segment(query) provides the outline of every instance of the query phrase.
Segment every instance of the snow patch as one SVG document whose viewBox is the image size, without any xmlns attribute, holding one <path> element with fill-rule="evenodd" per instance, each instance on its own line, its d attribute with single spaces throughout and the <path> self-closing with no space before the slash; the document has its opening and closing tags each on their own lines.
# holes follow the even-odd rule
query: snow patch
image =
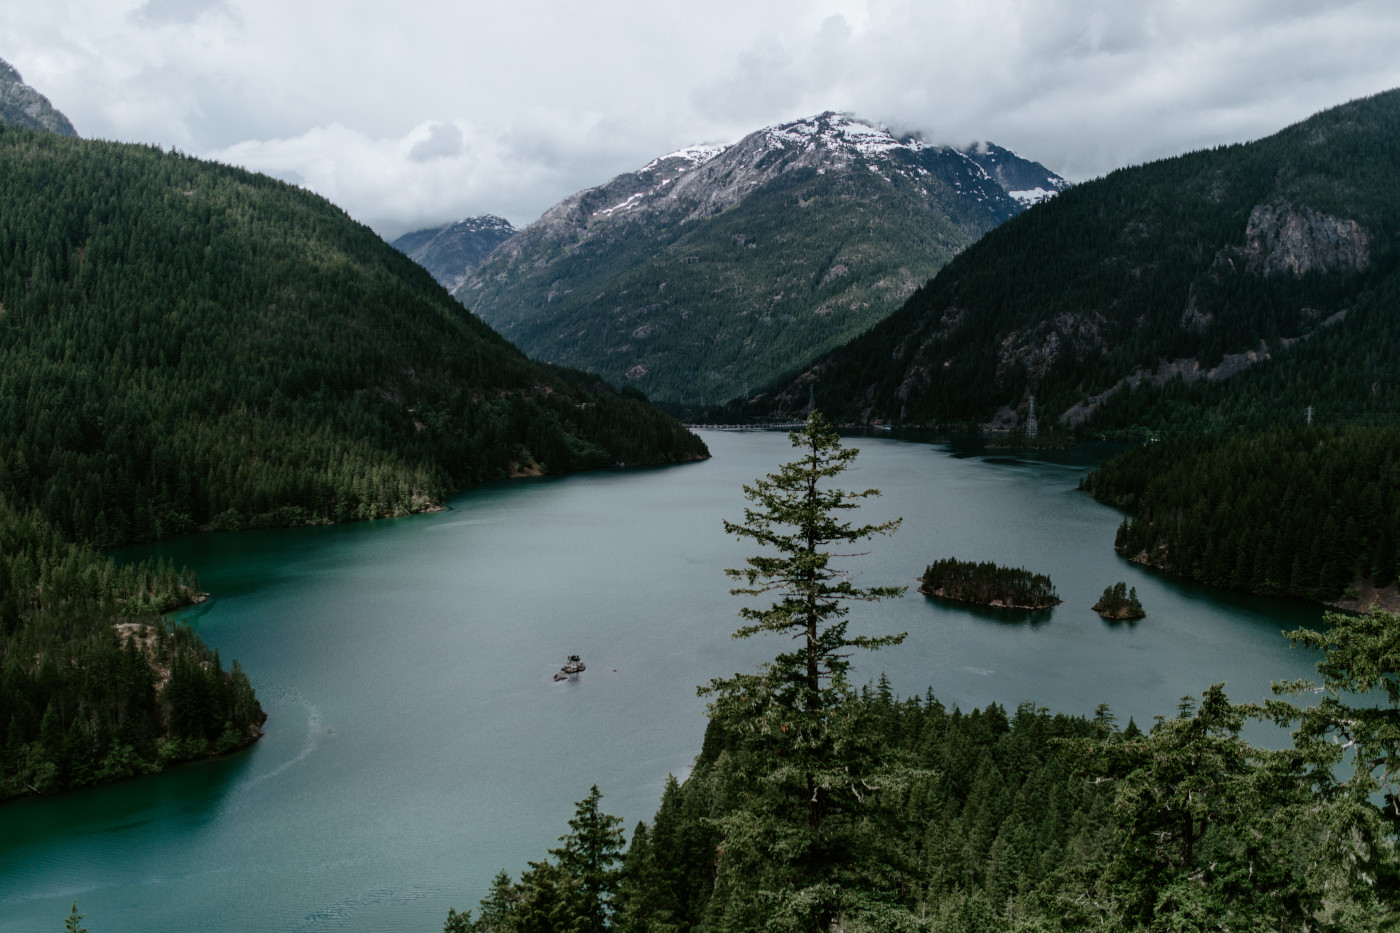
<svg viewBox="0 0 1400 933">
<path fill-rule="evenodd" d="M 767 127 L 762 131 L 770 146 L 783 147 L 793 145 L 805 148 L 820 144 L 834 150 L 852 152 L 865 156 L 877 156 L 901 149 L 914 152 L 927 148 L 920 140 L 913 138 L 902 141 L 894 137 L 888 130 L 846 114 L 823 114 L 802 120 Z"/>
<path fill-rule="evenodd" d="M 645 196 L 648 192 L 640 192 L 630 196 L 622 202 L 611 207 L 598 210 L 594 212 L 593 216 L 609 216 L 616 212 L 629 210 L 636 205 L 639 200 Z"/>
<path fill-rule="evenodd" d="M 696 166 L 706 163 L 726 151 L 730 147 L 722 145 L 693 145 L 667 154 L 657 158 L 641 168 L 639 172 L 649 171 L 665 161 L 673 159 L 682 159 Z"/>
<path fill-rule="evenodd" d="M 1037 185 L 1035 189 L 1012 191 L 1007 193 L 1024 206 L 1029 207 L 1053 197 L 1060 192 L 1060 188 L 1051 191 Z"/>
</svg>

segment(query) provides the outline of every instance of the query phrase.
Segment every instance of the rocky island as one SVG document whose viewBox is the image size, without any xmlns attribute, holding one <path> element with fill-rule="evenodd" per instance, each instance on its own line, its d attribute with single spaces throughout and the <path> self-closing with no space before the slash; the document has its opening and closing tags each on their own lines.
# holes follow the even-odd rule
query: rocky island
<svg viewBox="0 0 1400 933">
<path fill-rule="evenodd" d="M 1003 568 L 991 562 L 971 562 L 948 558 L 929 565 L 920 579 L 919 591 L 928 596 L 999 608 L 1033 610 L 1050 608 L 1061 603 L 1048 576 L 1033 573 L 1023 568 Z"/>
</svg>

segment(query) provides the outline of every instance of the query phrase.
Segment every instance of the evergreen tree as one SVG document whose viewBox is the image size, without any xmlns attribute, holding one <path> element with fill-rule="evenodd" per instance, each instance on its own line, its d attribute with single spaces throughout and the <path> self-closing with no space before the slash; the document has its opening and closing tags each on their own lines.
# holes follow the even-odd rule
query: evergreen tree
<svg viewBox="0 0 1400 933">
<path fill-rule="evenodd" d="M 603 813 L 598 805 L 602 796 L 595 784 L 585 799 L 577 803 L 575 816 L 569 821 L 570 833 L 560 839 L 565 845 L 549 853 L 557 858 L 561 868 L 576 881 L 581 889 L 587 922 L 583 929 L 588 933 L 602 933 L 606 928 L 618 882 L 618 870 L 612 866 L 621 861 L 624 847 L 624 835 L 621 818 Z"/>
<path fill-rule="evenodd" d="M 1396 903 L 1400 903 L 1400 739 L 1400 614 L 1377 609 L 1362 615 L 1326 613 L 1327 630 L 1300 629 L 1286 633 L 1294 645 L 1302 645 L 1324 652 L 1317 666 L 1323 681 L 1320 688 L 1307 680 L 1275 684 L 1275 693 L 1321 695 L 1318 701 L 1302 707 L 1283 701 L 1271 701 L 1266 707 L 1276 723 L 1296 725 L 1293 736 L 1319 800 L 1327 802 L 1330 817 L 1322 829 L 1333 859 L 1328 884 L 1363 890 L 1378 899 L 1377 910 L 1391 923 L 1397 922 Z M 1382 693 L 1379 702 L 1358 701 L 1358 694 Z"/>
<path fill-rule="evenodd" d="M 878 637 L 847 635 L 849 602 L 899 597 L 907 590 L 904 586 L 855 587 L 846 572 L 829 564 L 833 555 L 827 548 L 894 533 L 903 519 L 855 526 L 841 520 L 840 512 L 859 508 L 860 500 L 879 495 L 879 490 L 849 491 L 825 485 L 848 468 L 860 451 L 843 446 L 834 428 L 814 409 L 803 428 L 789 434 L 792 445 L 802 451 L 802 456 L 743 489 L 755 507 L 745 509 L 744 523 L 724 522 L 725 532 L 777 551 L 746 558 L 747 567 L 724 571 L 747 584 L 730 590 L 733 595 L 762 596 L 775 592 L 780 598 L 764 610 L 746 606 L 738 614 L 748 622 L 733 634 L 737 639 L 768 632 L 800 640 L 796 651 L 778 654 L 763 675 L 778 701 L 794 711 L 815 712 L 830 704 L 844 685 L 850 647 L 872 650 L 902 642 L 904 634 Z M 743 682 L 715 680 L 703 693 L 721 692 L 749 685 Z"/>
<path fill-rule="evenodd" d="M 78 914 L 76 906 L 76 901 L 74 901 L 70 910 L 70 914 L 65 921 L 64 933 L 88 933 L 87 929 L 80 926 L 81 921 L 84 915 Z"/>
<path fill-rule="evenodd" d="M 743 523 L 724 522 L 725 531 L 775 551 L 747 558 L 747 567 L 725 571 L 745 584 L 730 591 L 736 595 L 778 597 L 768 608 L 743 607 L 738 614 L 747 622 L 733 634 L 737 639 L 767 632 L 795 639 L 799 645 L 762 666 L 758 673 L 713 680 L 699 692 L 712 696 L 711 723 L 738 740 L 734 749 L 747 778 L 762 789 L 748 806 L 738 808 L 721 821 L 721 884 L 750 883 L 754 872 L 772 879 L 772 900 L 760 912 L 790 919 L 792 928 L 822 928 L 841 907 L 841 889 L 831 881 L 852 856 L 854 818 L 840 819 L 866 808 L 882 790 L 875 774 L 885 767 L 868 743 L 868 712 L 847 681 L 850 648 L 874 649 L 900 643 L 905 635 L 855 636 L 848 634 L 849 603 L 901 596 L 905 586 L 856 587 L 846 571 L 832 565 L 832 547 L 893 533 L 901 519 L 855 526 L 841 517 L 879 490 L 847 491 L 830 484 L 849 467 L 859 450 L 844 447 L 832 426 L 816 410 L 789 439 L 802 456 L 743 489 L 752 506 L 745 509 Z M 733 914 L 724 922 L 741 927 L 752 924 L 760 901 L 729 901 Z"/>
</svg>

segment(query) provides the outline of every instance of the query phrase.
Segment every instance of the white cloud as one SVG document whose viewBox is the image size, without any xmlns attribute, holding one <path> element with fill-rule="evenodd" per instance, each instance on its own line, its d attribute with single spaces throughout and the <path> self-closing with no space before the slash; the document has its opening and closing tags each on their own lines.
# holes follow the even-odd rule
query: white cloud
<svg viewBox="0 0 1400 933">
<path fill-rule="evenodd" d="M 991 138 L 1076 179 L 1192 148 L 1258 137 L 1335 103 L 1400 85 L 1400 10 L 1389 0 L 1352 0 L 1321 5 L 1305 0 L 1187 0 L 1146 6 L 1103 0 L 743 0 L 639 7 L 633 0 L 528 0 L 464 4 L 439 0 L 386 4 L 373 0 L 47 0 L 12 4 L 0 24 L 0 53 L 71 118 L 82 135 L 160 143 L 299 180 L 385 233 L 490 211 L 526 223 L 558 199 L 689 143 L 731 141 L 759 126 L 827 109 L 850 110 L 951 143 Z"/>
</svg>

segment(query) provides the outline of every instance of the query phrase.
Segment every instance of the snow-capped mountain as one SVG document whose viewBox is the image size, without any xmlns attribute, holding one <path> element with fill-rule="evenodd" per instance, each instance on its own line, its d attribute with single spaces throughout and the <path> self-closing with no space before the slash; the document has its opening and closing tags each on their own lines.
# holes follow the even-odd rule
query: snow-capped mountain
<svg viewBox="0 0 1400 933">
<path fill-rule="evenodd" d="M 1067 184 L 1050 170 L 988 143 L 961 150 L 900 136 L 849 115 L 829 112 L 759 130 L 728 146 L 694 146 L 669 153 L 597 187 L 566 198 L 501 246 L 454 292 L 466 305 L 533 356 L 597 371 L 667 401 L 702 396 L 714 402 L 765 382 L 862 331 L 891 312 L 951 257 L 986 231 Z"/>
<path fill-rule="evenodd" d="M 492 215 L 483 215 L 439 227 L 415 231 L 398 238 L 391 244 L 428 270 L 436 280 L 450 290 L 460 286 L 470 272 L 478 266 L 498 245 L 517 233 L 517 229 L 505 219 Z"/>
</svg>

